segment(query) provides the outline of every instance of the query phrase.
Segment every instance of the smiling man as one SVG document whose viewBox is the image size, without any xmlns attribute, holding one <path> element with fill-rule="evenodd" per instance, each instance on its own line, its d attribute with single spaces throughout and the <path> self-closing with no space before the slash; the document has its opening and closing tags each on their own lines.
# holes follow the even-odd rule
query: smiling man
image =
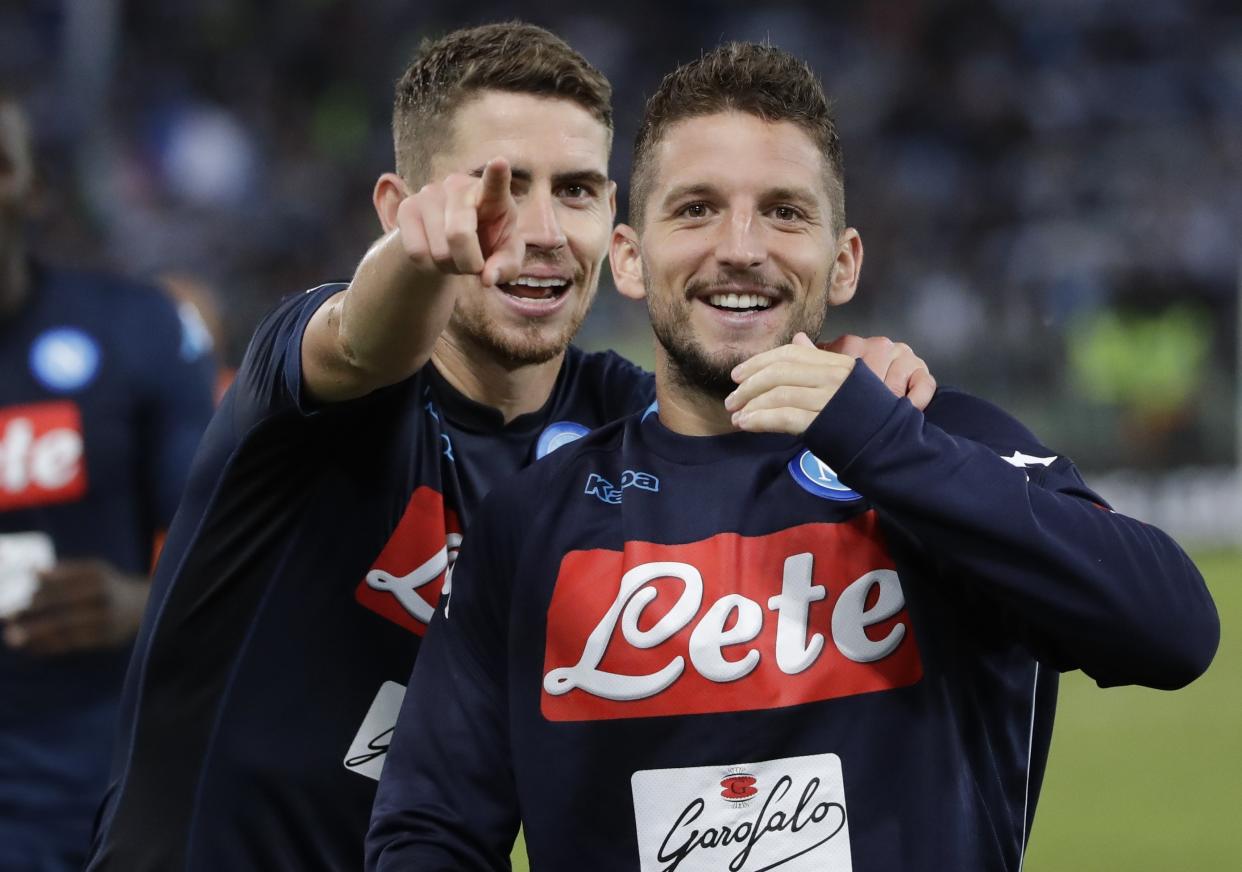
<svg viewBox="0 0 1242 872">
<path fill-rule="evenodd" d="M 380 176 L 372 199 L 386 235 L 365 255 L 349 285 L 326 285 L 286 301 L 261 323 L 232 388 L 209 428 L 164 551 L 127 680 L 122 738 L 89 869 L 135 872 L 357 869 L 375 787 L 412 664 L 476 505 L 494 484 L 586 431 L 651 404 L 651 377 L 613 353 L 587 354 L 569 345 L 596 292 L 612 229 L 615 187 L 607 175 L 612 123 L 608 81 L 565 43 L 541 28 L 510 22 L 457 31 L 423 46 L 398 83 L 393 118 L 396 171 Z M 855 349 L 899 390 L 925 403 L 935 386 L 923 364 L 901 345 L 847 339 L 839 347 Z"/>
<path fill-rule="evenodd" d="M 378 793 L 368 843 L 368 870 L 502 870 L 520 817 L 533 869 L 665 872 L 929 872 L 1020 868 L 1049 747 L 1059 670 L 1083 669 L 1100 683 L 1179 687 L 1206 669 L 1220 636 L 1215 608 L 1194 565 L 1167 535 L 1104 508 L 1071 465 L 999 409 L 961 392 L 941 389 L 923 414 L 850 358 L 812 345 L 829 308 L 854 296 L 863 257 L 860 235 L 845 223 L 839 143 L 823 92 L 806 65 L 770 45 L 729 44 L 670 74 L 651 98 L 636 144 L 631 226 L 614 231 L 611 262 L 620 292 L 647 301 L 656 341 L 658 412 L 635 415 L 602 429 L 495 489 L 480 507 L 455 569 L 451 595 L 424 643 Z"/>
<path fill-rule="evenodd" d="M 232 388 L 209 427 L 163 553 L 126 683 L 122 738 L 88 869 L 135 872 L 357 869 L 376 782 L 410 668 L 474 507 L 490 486 L 564 441 L 652 402 L 651 377 L 614 354 L 585 354 L 569 345 L 595 294 L 614 218 L 614 187 L 607 177 L 612 124 L 609 83 L 568 45 L 541 28 L 514 23 L 458 31 L 424 45 L 397 85 L 393 125 L 397 171 L 380 176 L 372 199 L 386 234 L 366 253 L 349 285 L 326 285 L 285 301 L 260 324 Z"/>
</svg>

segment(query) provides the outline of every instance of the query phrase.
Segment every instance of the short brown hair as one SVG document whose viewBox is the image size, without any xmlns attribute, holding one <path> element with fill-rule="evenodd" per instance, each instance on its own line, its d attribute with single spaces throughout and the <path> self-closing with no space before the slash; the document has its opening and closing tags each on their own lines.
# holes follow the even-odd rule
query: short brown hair
<svg viewBox="0 0 1242 872">
<path fill-rule="evenodd" d="M 444 146 L 452 132 L 453 115 L 476 91 L 493 90 L 561 98 L 579 104 L 612 132 L 611 87 L 606 78 L 563 40 L 542 28 L 516 20 L 457 30 L 435 40 L 424 40 L 408 68 L 397 82 L 392 121 L 397 171 L 410 183 L 427 182 L 432 156 Z"/>
<path fill-rule="evenodd" d="M 630 196 L 630 222 L 640 228 L 653 179 L 652 153 L 671 127 L 682 120 L 730 111 L 749 113 L 769 122 L 789 121 L 803 129 L 819 147 L 824 158 L 834 232 L 840 233 L 845 226 L 842 150 L 831 109 L 820 82 L 807 63 L 774 46 L 754 43 L 729 42 L 668 74 L 648 101 L 635 141 Z"/>
</svg>

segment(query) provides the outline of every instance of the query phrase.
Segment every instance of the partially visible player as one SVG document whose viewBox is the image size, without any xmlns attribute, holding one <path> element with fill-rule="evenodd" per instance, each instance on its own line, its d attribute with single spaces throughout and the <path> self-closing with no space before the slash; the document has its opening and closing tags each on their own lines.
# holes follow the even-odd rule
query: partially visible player
<svg viewBox="0 0 1242 872">
<path fill-rule="evenodd" d="M 770 45 L 729 44 L 670 74 L 651 98 L 635 147 L 632 227 L 618 226 L 612 245 L 613 272 L 624 295 L 646 299 L 656 340 L 658 413 L 635 415 L 600 430 L 495 488 L 479 509 L 454 571 L 452 590 L 423 644 L 378 792 L 367 851 L 368 870 L 504 870 L 520 819 L 533 870 L 709 872 L 929 872 L 1020 869 L 1047 755 L 1060 670 L 1083 669 L 1100 683 L 1179 687 L 1205 670 L 1219 641 L 1217 614 L 1197 569 L 1166 534 L 1105 509 L 1071 465 L 998 408 L 959 391 L 941 389 L 924 413 L 890 393 L 865 365 L 812 345 L 829 308 L 852 299 L 862 263 L 862 239 L 845 221 L 840 149 L 822 88 L 806 65 Z"/>
<path fill-rule="evenodd" d="M 148 612 L 127 682 L 125 738 L 89 868 L 134 872 L 348 869 L 359 867 L 375 785 L 420 641 L 479 500 L 494 484 L 590 429 L 651 404 L 651 377 L 613 353 L 587 354 L 569 345 L 596 292 L 614 217 L 614 185 L 607 176 L 612 127 L 609 84 L 562 40 L 537 27 L 513 22 L 458 31 L 423 46 L 398 83 L 393 122 L 397 172 L 380 176 L 373 201 L 386 235 L 364 256 L 350 285 L 326 285 L 282 303 L 261 325 L 207 435 L 156 579 L 156 607 Z M 873 357 L 898 390 L 932 393 L 926 367 L 906 350 L 881 341 Z"/>
<path fill-rule="evenodd" d="M 16 101 L 0 97 L 0 626 L 0 870 L 79 870 L 85 860 L 90 824 L 105 788 L 125 663 L 146 602 L 153 540 L 171 521 L 196 446 L 211 413 L 213 366 L 206 346 L 185 330 L 173 306 L 157 289 L 109 276 L 65 272 L 30 258 L 23 231 L 35 179 L 28 127 Z"/>
<path fill-rule="evenodd" d="M 220 308 L 220 302 L 214 290 L 204 279 L 188 273 L 175 271 L 158 275 L 157 284 L 172 299 L 192 341 L 208 345 L 212 350 L 217 373 L 213 391 L 215 399 L 219 402 L 235 376 L 236 370 L 228 365 L 225 357 L 228 338 Z"/>
</svg>

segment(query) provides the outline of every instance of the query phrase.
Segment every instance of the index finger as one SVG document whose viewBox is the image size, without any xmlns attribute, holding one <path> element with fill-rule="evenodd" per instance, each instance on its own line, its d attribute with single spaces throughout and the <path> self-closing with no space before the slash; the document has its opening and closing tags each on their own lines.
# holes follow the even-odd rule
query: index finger
<svg viewBox="0 0 1242 872">
<path fill-rule="evenodd" d="M 477 203 L 479 218 L 488 219 L 504 212 L 510 199 L 511 169 L 508 160 L 502 157 L 497 157 L 489 161 L 484 168 Z"/>
</svg>

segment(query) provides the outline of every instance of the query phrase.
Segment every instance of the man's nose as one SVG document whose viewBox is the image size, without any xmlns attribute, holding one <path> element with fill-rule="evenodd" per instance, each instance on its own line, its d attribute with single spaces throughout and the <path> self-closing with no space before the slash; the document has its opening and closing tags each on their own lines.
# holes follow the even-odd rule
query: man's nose
<svg viewBox="0 0 1242 872">
<path fill-rule="evenodd" d="M 520 206 L 518 231 L 527 246 L 545 250 L 555 250 L 564 246 L 567 241 L 559 220 L 554 199 L 550 192 L 540 193 L 531 192 Z"/>
<path fill-rule="evenodd" d="M 722 223 L 720 236 L 716 250 L 716 259 L 722 264 L 737 268 L 751 268 L 759 265 L 766 259 L 767 251 L 751 211 L 732 213 L 727 221 Z"/>
</svg>

